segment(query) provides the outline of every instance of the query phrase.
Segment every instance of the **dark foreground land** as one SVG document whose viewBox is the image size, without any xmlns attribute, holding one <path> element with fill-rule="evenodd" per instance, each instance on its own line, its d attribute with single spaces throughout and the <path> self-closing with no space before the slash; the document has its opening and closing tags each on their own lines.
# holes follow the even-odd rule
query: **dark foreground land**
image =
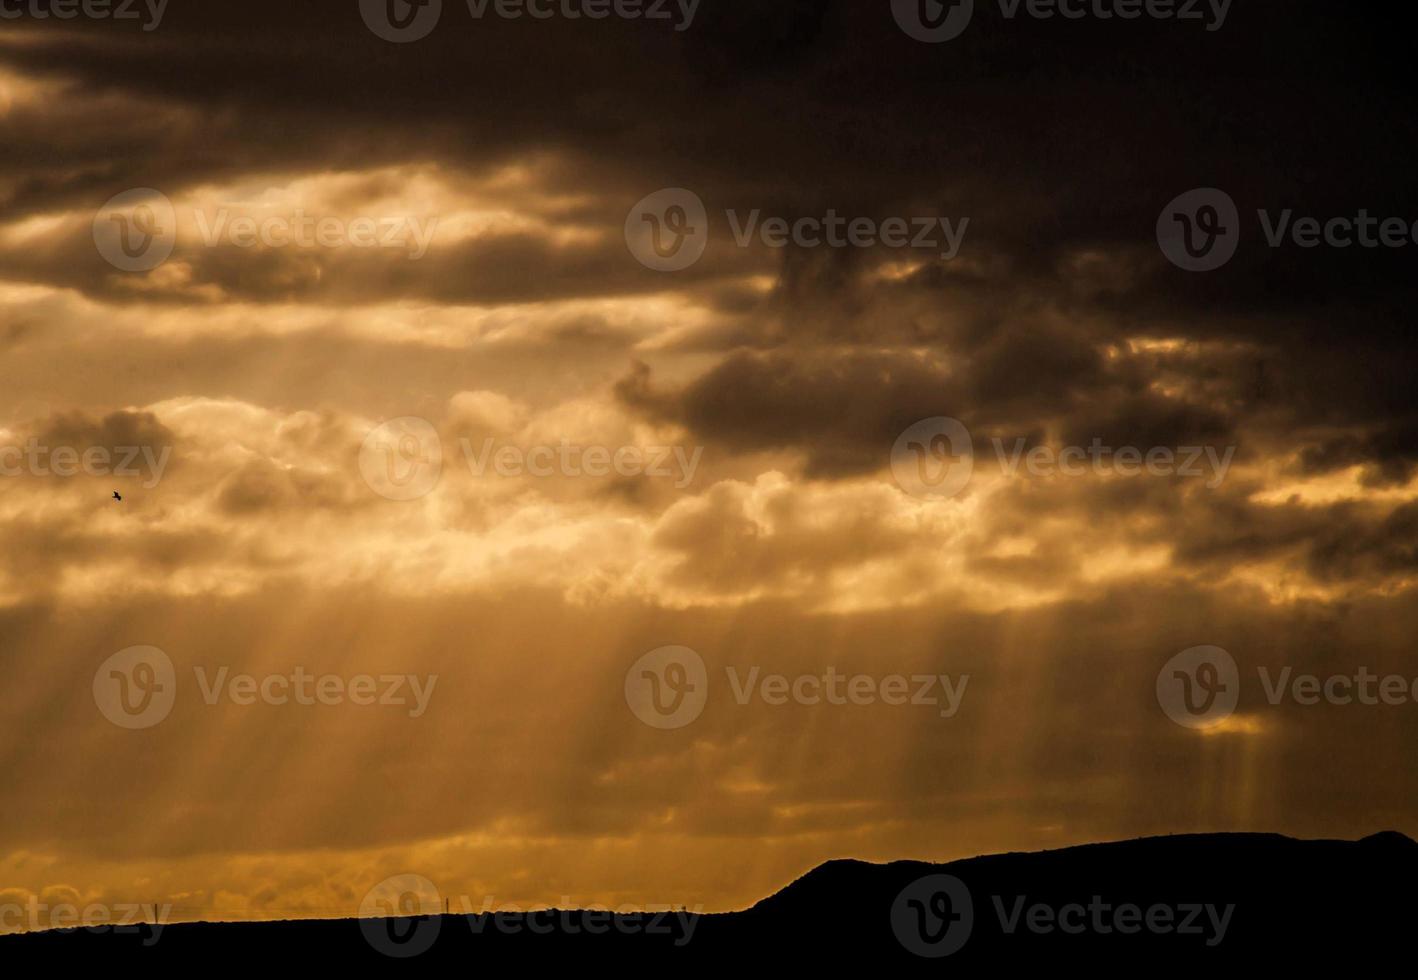
<svg viewBox="0 0 1418 980">
<path fill-rule="evenodd" d="M 843 860 L 823 865 L 748 911 L 720 915 L 563 913 L 237 924 L 187 924 L 164 927 L 154 944 L 149 927 L 135 934 L 48 933 L 0 939 L 0 969 L 117 965 L 200 973 L 241 965 L 277 968 L 361 965 L 389 968 L 657 968 L 695 972 L 702 966 L 761 971 L 811 964 L 934 972 L 989 966 L 1088 967 L 1128 965 L 1167 975 L 1180 968 L 1245 966 L 1366 969 L 1366 964 L 1404 959 L 1415 923 L 1418 843 L 1390 832 L 1357 841 L 1300 841 L 1272 835 L 1179 836 L 1073 848 L 1053 852 L 989 856 L 940 865 L 911 862 L 875 865 Z"/>
</svg>

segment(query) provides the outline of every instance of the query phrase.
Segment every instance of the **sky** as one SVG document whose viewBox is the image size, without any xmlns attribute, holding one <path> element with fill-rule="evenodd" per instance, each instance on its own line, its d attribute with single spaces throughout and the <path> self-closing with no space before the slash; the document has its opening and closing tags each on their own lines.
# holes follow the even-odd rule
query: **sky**
<svg viewBox="0 0 1418 980">
<path fill-rule="evenodd" d="M 1414 120 L 1405 91 L 1414 15 L 1353 4 L 1248 1 L 1198 19 L 1101 17 L 1106 1 L 1051 18 L 982 0 L 957 38 L 931 42 L 909 29 L 910 5 L 817 0 L 666 5 L 666 17 L 502 16 L 450 0 L 399 35 L 377 3 L 171 0 L 120 16 L 55 18 L 48 3 L 6 4 L 0 27 L 0 807 L 0 906 L 166 904 L 184 918 L 354 914 L 380 881 L 414 874 L 457 904 L 746 907 L 828 858 L 936 860 L 1154 834 L 1255 829 L 1322 838 L 1418 830 L 1416 621 L 1418 409 L 1413 392 Z M 1176 708 L 1174 659 L 1196 649 L 1187 683 L 1230 696 L 1206 719 Z M 1199 260 L 1166 228 L 1230 241 Z"/>
</svg>

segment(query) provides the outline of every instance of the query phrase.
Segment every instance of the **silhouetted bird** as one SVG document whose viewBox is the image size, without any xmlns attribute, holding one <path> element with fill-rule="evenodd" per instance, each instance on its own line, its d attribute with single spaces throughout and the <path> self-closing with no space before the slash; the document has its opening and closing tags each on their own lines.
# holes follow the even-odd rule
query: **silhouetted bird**
<svg viewBox="0 0 1418 980">
<path fill-rule="evenodd" d="M 112 496 L 115 501 L 121 502 L 123 498 L 117 491 L 114 491 Z"/>
</svg>

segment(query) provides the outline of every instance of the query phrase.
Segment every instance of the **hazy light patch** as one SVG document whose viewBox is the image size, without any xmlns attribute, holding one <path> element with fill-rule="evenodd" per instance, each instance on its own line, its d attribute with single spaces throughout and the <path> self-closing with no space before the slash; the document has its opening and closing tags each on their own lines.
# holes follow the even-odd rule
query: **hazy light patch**
<svg viewBox="0 0 1418 980">
<path fill-rule="evenodd" d="M 655 330 L 646 332 L 636 343 L 635 348 L 639 352 L 651 353 L 691 344 L 708 329 L 724 321 L 724 315 L 710 309 L 692 294 L 680 291 L 668 291 L 647 296 L 634 297 L 634 301 L 640 303 L 654 302 L 655 307 L 662 309 L 666 317 Z M 743 286 L 750 291 L 766 297 L 776 287 L 776 281 L 770 277 L 751 276 L 725 280 L 726 284 Z"/>
<path fill-rule="evenodd" d="M 746 795 L 759 796 L 771 793 L 774 789 L 773 785 L 747 774 L 734 774 L 720 781 L 720 788 L 726 792 L 737 795 Z"/>
<path fill-rule="evenodd" d="M 1000 558 L 1027 557 L 1036 552 L 1038 545 L 1037 541 L 1023 536 L 1014 536 L 995 540 L 988 545 L 984 553 L 985 557 Z"/>
<path fill-rule="evenodd" d="M 175 199 L 182 240 L 200 241 L 202 230 L 194 216 L 204 214 L 207 228 L 213 227 L 218 216 L 256 219 L 293 218 L 299 214 L 350 222 L 360 218 L 409 220 L 432 230 L 432 248 L 481 239 L 512 235 L 530 235 L 563 246 L 599 243 L 606 235 L 605 228 L 574 224 L 565 216 L 592 203 L 586 195 L 559 193 L 542 183 L 552 178 L 542 166 L 509 166 L 480 178 L 434 166 L 416 164 L 368 170 L 275 175 L 231 184 L 198 186 Z"/>
<path fill-rule="evenodd" d="M 1189 350 L 1195 350 L 1197 346 L 1196 342 L 1187 338 L 1160 338 L 1134 337 L 1127 339 L 1126 343 L 1129 352 L 1133 354 L 1177 354 Z"/>
<path fill-rule="evenodd" d="M 1321 507 L 1343 502 L 1379 503 L 1396 505 L 1418 500 L 1418 479 L 1411 480 L 1407 485 L 1384 487 L 1366 486 L 1363 482 L 1364 466 L 1354 466 L 1344 469 L 1308 477 L 1295 478 L 1277 474 L 1275 478 L 1278 482 L 1251 495 L 1249 499 L 1254 503 L 1273 506 L 1287 506 L 1295 504 L 1311 507 Z"/>
<path fill-rule="evenodd" d="M 354 261 L 391 275 L 390 262 L 420 261 L 439 254 L 452 257 L 484 243 L 528 241 L 589 258 L 605 250 L 612 234 L 597 217 L 596 198 L 552 183 L 575 179 L 557 171 L 555 162 L 511 167 L 474 175 L 429 164 L 412 164 L 367 170 L 252 174 L 233 182 L 155 187 L 170 202 L 176 223 L 176 254 L 166 265 L 144 276 L 116 275 L 109 280 L 127 292 L 166 294 L 173 298 L 212 303 L 226 297 L 200 280 L 207 275 L 221 275 L 244 257 L 268 257 L 259 280 L 278 294 L 285 289 L 311 289 Z M 90 246 L 94 201 L 0 225 L 0 245 L 29 259 Z M 137 111 L 136 105 L 111 106 L 114 117 Z M 7 81 L 1 92 L 19 91 L 20 81 Z M 70 128 L 83 132 L 87 124 L 77 117 Z M 79 105 L 73 111 L 93 112 L 92 106 Z"/>
<path fill-rule="evenodd" d="M 109 281 L 126 292 L 171 297 L 180 297 L 193 302 L 214 306 L 227 300 L 229 295 L 222 287 L 214 283 L 196 283 L 196 271 L 190 263 L 181 259 L 174 259 L 143 276 L 114 274 Z M 197 312 L 189 309 L 184 311 L 190 321 L 192 315 L 204 316 L 206 311 Z"/>
<path fill-rule="evenodd" d="M 594 246 L 606 240 L 608 235 L 605 229 L 560 223 L 543 217 L 515 211 L 507 208 L 461 206 L 439 214 L 435 240 L 435 244 L 448 245 L 480 239 L 514 235 L 526 235 L 544 239 L 559 247 Z"/>
<path fill-rule="evenodd" d="M 27 308 L 75 334 L 91 329 L 170 341 L 204 338 L 282 337 L 333 331 L 384 343 L 464 350 L 469 344 L 509 347 L 525 344 L 543 344 L 580 336 L 623 344 L 629 349 L 653 349 L 713 325 L 721 316 L 689 296 L 674 293 L 492 305 L 451 305 L 401 301 L 351 306 L 337 304 L 222 302 L 223 290 L 212 284 L 192 285 L 192 270 L 184 261 L 174 259 L 145 277 L 123 277 L 121 283 L 136 292 L 183 294 L 197 305 L 137 301 L 112 305 L 67 288 L 11 282 L 0 283 L 0 299 L 13 319 Z"/>
<path fill-rule="evenodd" d="M 1384 594 L 1385 583 L 1358 583 L 1347 581 L 1331 584 L 1317 582 L 1305 572 L 1296 570 L 1293 562 L 1283 558 L 1270 561 L 1236 564 L 1217 585 L 1232 587 L 1240 585 L 1254 590 L 1276 605 L 1294 605 L 1306 603 L 1334 603 L 1349 600 L 1360 594 Z"/>
<path fill-rule="evenodd" d="M 41 284 L 8 280 L 0 280 L 0 303 L 8 306 L 12 306 L 52 301 L 59 298 L 71 298 L 78 303 L 86 303 L 95 308 L 99 305 L 84 298 L 74 290 L 63 289 Z"/>
<path fill-rule="evenodd" d="M 51 78 L 39 78 L 28 76 L 0 66 L 0 118 L 4 118 L 14 109 L 28 110 L 63 94 L 65 90 L 73 88 L 73 84 Z M 7 46 L 21 47 L 25 45 L 26 34 L 0 33 L 0 47 Z"/>
<path fill-rule="evenodd" d="M 166 596 L 179 598 L 218 597 L 230 598 L 252 593 L 260 589 L 267 579 L 260 569 L 227 563 L 198 567 L 177 568 L 163 574 L 160 581 L 153 578 L 139 562 L 118 558 L 98 560 L 82 567 L 69 566 L 63 570 L 53 592 L 54 597 L 78 604 L 109 600 L 119 596 L 142 597 Z"/>
<path fill-rule="evenodd" d="M 775 806 L 771 809 L 774 816 L 786 822 L 803 822 L 826 816 L 867 812 L 876 808 L 876 804 L 872 801 L 850 800 L 819 802 Z"/>
<path fill-rule="evenodd" d="M 25 247 L 53 235 L 64 227 L 67 216 L 60 214 L 42 214 L 32 216 L 6 226 L 0 227 L 0 242 L 7 246 Z M 0 88 L 0 115 L 4 110 L 4 91 Z"/>
<path fill-rule="evenodd" d="M 1262 718 L 1256 715 L 1235 714 L 1211 725 L 1195 730 L 1204 737 L 1233 736 L 1258 736 L 1267 734 L 1268 727 Z"/>
<path fill-rule="evenodd" d="M 1169 567 L 1172 550 L 1170 545 L 1158 545 L 1140 547 L 1124 546 L 1112 546 L 1088 553 L 1083 558 L 1077 569 L 1080 579 L 1091 584 L 1105 584 L 1147 576 L 1165 571 Z"/>
<path fill-rule="evenodd" d="M 870 279 L 881 282 L 900 282 L 908 279 L 927 267 L 930 263 L 920 260 L 914 261 L 894 261 L 884 262 L 873 270 Z"/>
</svg>

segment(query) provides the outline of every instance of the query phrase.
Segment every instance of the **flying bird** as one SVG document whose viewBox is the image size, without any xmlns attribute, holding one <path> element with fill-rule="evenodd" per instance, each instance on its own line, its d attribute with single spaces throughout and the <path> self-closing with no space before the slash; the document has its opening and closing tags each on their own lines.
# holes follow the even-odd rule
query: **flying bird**
<svg viewBox="0 0 1418 980">
<path fill-rule="evenodd" d="M 115 501 L 121 502 L 123 499 L 119 492 L 114 491 L 112 496 Z"/>
</svg>

